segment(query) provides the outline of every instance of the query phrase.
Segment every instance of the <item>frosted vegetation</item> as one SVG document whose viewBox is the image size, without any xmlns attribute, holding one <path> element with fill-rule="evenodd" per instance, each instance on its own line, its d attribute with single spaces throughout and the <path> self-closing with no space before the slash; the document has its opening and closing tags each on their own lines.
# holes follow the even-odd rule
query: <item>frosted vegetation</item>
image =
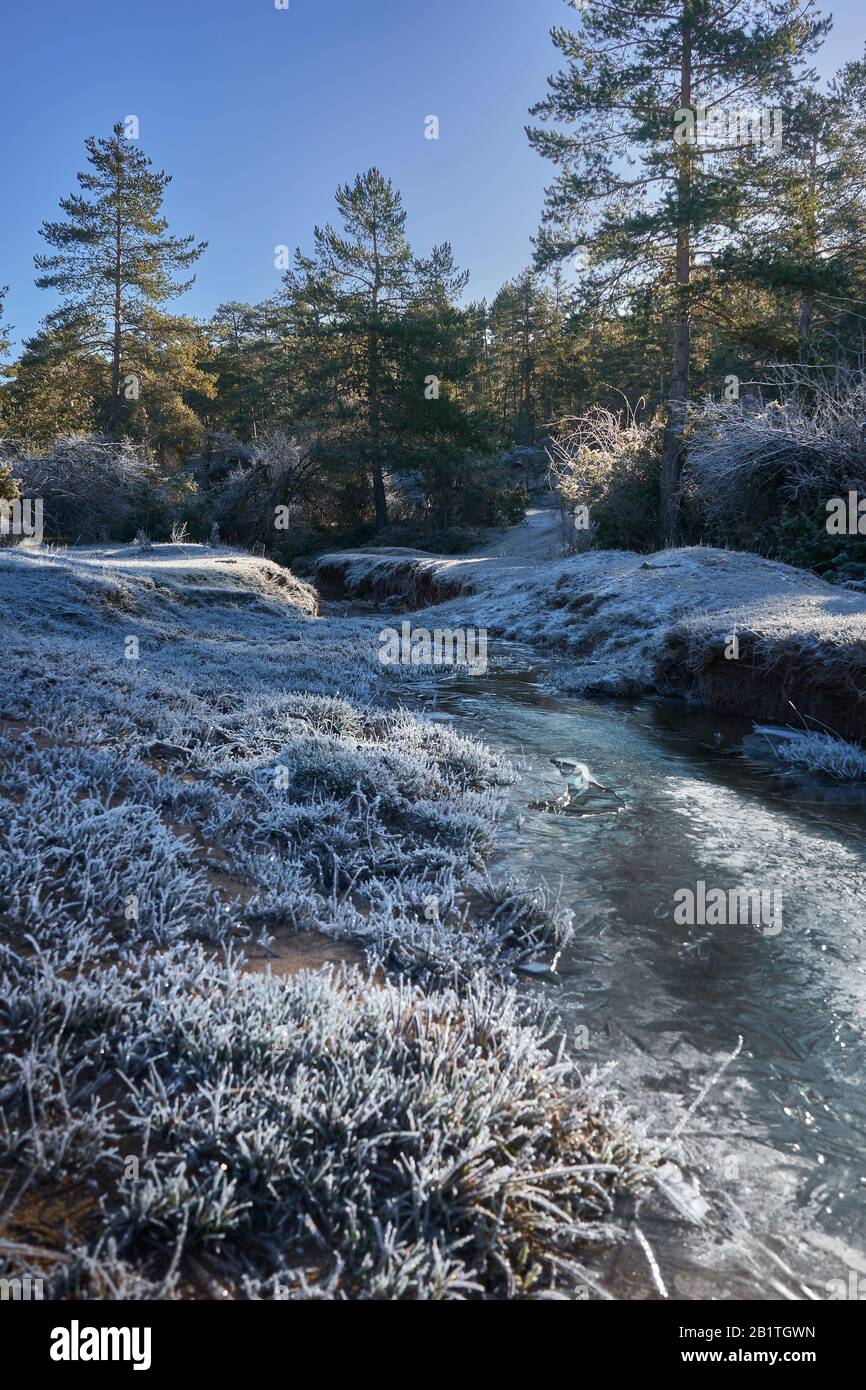
<svg viewBox="0 0 866 1390">
<path fill-rule="evenodd" d="M 734 401 L 708 399 L 693 407 L 688 469 L 710 523 L 722 526 L 751 505 L 755 490 L 779 485 L 787 502 L 820 501 L 849 489 L 864 490 L 863 431 L 866 395 L 860 374 L 836 372 L 834 385 L 816 381 L 806 368 L 790 364 L 773 370 L 782 399 L 766 401 L 750 397 Z"/>
<path fill-rule="evenodd" d="M 181 546 L 97 547 L 66 553 L 21 548 L 0 554 L 0 587 L 13 613 L 0 685 L 0 882 L 0 1022 L 7 1042 L 0 1081 L 3 1273 L 47 1276 L 53 1293 L 107 1297 L 202 1295 L 368 1297 L 558 1296 L 593 1278 L 582 1270 L 580 1247 L 618 1235 L 612 1215 L 616 1193 L 639 1185 L 647 1163 L 610 1104 L 547 1038 L 552 1024 L 512 992 L 513 967 L 556 951 L 572 927 L 544 885 L 490 882 L 483 870 L 508 772 L 483 746 L 399 708 L 400 686 L 378 660 L 378 627 L 316 618 L 314 592 L 275 566 L 232 551 Z M 298 931 L 353 943 L 366 963 L 339 976 L 249 974 L 244 955 Z M 63 1194 L 66 1227 L 41 1250 L 24 1236 L 48 1187 Z"/>
<path fill-rule="evenodd" d="M 861 747 L 841 741 L 828 733 L 811 732 L 773 741 L 773 754 L 784 767 L 794 770 L 816 774 L 831 781 L 847 783 L 866 783 L 866 751 Z"/>
<path fill-rule="evenodd" d="M 80 542 L 98 540 L 101 536 L 122 534 L 140 510 L 149 491 L 149 461 L 146 450 L 127 441 L 117 442 L 88 437 L 70 435 L 60 437 L 42 451 L 29 451 L 5 440 L 0 443 L 0 462 L 11 465 L 22 496 L 43 499 L 45 529 L 48 534 L 65 534 Z"/>
<path fill-rule="evenodd" d="M 543 908 L 541 891 L 512 892 L 505 912 L 472 887 L 497 820 L 496 787 L 511 775 L 483 747 L 438 724 L 383 705 L 392 693 L 372 626 L 311 621 L 312 591 L 268 562 L 195 547 L 122 548 L 52 558 L 20 550 L 0 560 L 22 626 L 13 640 L 18 671 L 6 671 L 1 713 L 27 727 L 4 738 L 4 756 L 17 773 L 20 794 L 4 802 L 5 854 L 11 909 L 21 919 L 38 903 L 41 931 L 66 918 L 118 930 L 126 939 L 168 940 L 191 935 L 221 943 L 287 924 L 356 940 L 374 965 L 399 957 L 401 972 L 453 979 L 486 961 L 502 971 L 546 945 L 558 946 L 570 927 L 565 914 Z M 130 636 L 139 641 L 139 659 L 125 657 Z M 137 899 L 130 919 L 126 900 Z"/>
<path fill-rule="evenodd" d="M 303 974 L 291 980 L 248 975 L 193 944 L 145 950 L 94 971 L 91 933 L 69 933 L 65 946 L 24 956 L 7 951 L 3 972 L 4 1012 L 13 1047 L 2 1068 L 8 1123 L 2 1133 L 3 1163 L 35 1190 L 41 1182 L 83 1184 L 91 1199 L 80 1242 L 50 1263 L 52 1296 L 167 1297 L 194 1293 L 259 1297 L 420 1298 L 565 1294 L 589 1280 L 575 1251 L 619 1234 L 611 1219 L 615 1196 L 639 1182 L 643 1164 L 632 1137 L 549 1044 L 547 1020 L 508 991 L 479 979 L 463 992 L 420 993 L 406 984 L 374 984 L 359 972 Z"/>
</svg>

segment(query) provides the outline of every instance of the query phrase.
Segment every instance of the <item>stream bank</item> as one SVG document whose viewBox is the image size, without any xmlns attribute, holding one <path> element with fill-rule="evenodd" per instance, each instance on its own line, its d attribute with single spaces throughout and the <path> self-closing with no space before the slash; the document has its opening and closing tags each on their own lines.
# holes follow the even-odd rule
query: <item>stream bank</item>
<svg viewBox="0 0 866 1390">
<path fill-rule="evenodd" d="M 647 555 L 618 551 L 587 551 L 561 559 L 558 511 L 548 506 L 531 509 L 525 525 L 512 528 L 472 555 L 441 558 L 412 551 L 367 550 L 320 556 L 314 565 L 314 580 L 330 598 L 369 601 L 371 612 L 386 603 L 413 614 L 423 628 L 486 630 L 491 637 L 531 644 L 549 666 L 559 688 L 567 693 L 636 696 L 651 693 L 681 695 L 704 707 L 775 723 L 827 727 L 841 738 L 858 741 L 866 737 L 866 594 L 826 583 L 812 573 L 741 552 L 694 546 Z"/>
</svg>

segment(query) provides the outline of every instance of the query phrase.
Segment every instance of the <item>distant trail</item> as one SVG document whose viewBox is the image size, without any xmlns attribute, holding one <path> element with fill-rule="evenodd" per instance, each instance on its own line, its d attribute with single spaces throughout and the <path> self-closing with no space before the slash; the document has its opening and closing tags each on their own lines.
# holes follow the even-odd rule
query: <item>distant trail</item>
<svg viewBox="0 0 866 1390">
<path fill-rule="evenodd" d="M 444 580 L 466 581 L 468 593 L 478 586 L 508 587 L 512 582 L 518 585 L 536 576 L 541 566 L 563 559 L 560 531 L 561 511 L 549 492 L 531 496 L 524 522 L 511 526 L 473 550 L 432 560 L 430 568 Z M 434 595 L 428 602 L 437 602 Z"/>
<path fill-rule="evenodd" d="M 465 559 L 504 560 L 510 565 L 532 562 L 542 562 L 562 558 L 559 533 L 560 516 L 559 507 L 545 496 L 535 499 L 527 509 L 525 522 L 517 524 L 476 550 L 456 558 Z"/>
<path fill-rule="evenodd" d="M 312 580 L 321 595 L 351 600 L 384 601 L 398 597 L 416 611 L 473 592 L 479 584 L 501 586 L 513 581 L 519 585 L 536 575 L 540 567 L 562 559 L 559 509 L 549 492 L 533 493 L 524 521 L 495 534 L 475 549 L 453 555 L 442 555 L 406 547 L 368 547 L 363 549 L 339 551 L 318 556 L 312 566 Z"/>
</svg>

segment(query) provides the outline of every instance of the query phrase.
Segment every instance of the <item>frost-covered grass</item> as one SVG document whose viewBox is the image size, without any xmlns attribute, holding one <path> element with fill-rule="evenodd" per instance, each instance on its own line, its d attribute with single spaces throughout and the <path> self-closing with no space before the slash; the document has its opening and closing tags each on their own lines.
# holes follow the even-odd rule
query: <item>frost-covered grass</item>
<svg viewBox="0 0 866 1390">
<path fill-rule="evenodd" d="M 0 1025 L 6 1045 L 0 1075 L 0 1250 L 6 1275 L 45 1275 L 52 1297 L 444 1298 L 565 1296 L 593 1276 L 581 1270 L 581 1248 L 615 1236 L 615 1195 L 641 1181 L 644 1162 L 627 1129 L 552 1044 L 549 1021 L 510 990 L 512 968 L 558 948 L 571 932 L 570 915 L 540 886 L 488 882 L 482 866 L 498 817 L 498 787 L 510 774 L 482 745 L 399 708 L 399 686 L 378 660 L 378 625 L 317 620 L 314 594 L 246 556 L 188 546 L 11 552 L 0 555 L 0 594 L 11 623 L 0 682 Z M 245 943 L 306 930 L 357 944 L 367 969 L 286 977 L 246 970 Z M 47 1199 L 55 1212 L 48 1227 L 38 1213 Z"/>
<path fill-rule="evenodd" d="M 10 1046 L 2 1064 L 4 1168 L 12 1165 L 7 1231 L 48 1182 L 91 1194 L 89 1206 L 55 1257 L 17 1258 L 11 1267 L 49 1275 L 46 1296 L 174 1297 L 226 1292 L 233 1296 L 418 1299 L 549 1296 L 593 1280 L 582 1270 L 580 1250 L 618 1234 L 612 1216 L 616 1194 L 640 1184 L 646 1163 L 624 1124 L 551 1045 L 549 1018 L 508 991 L 480 979 L 461 995 L 369 982 L 360 972 L 303 974 L 290 981 L 247 975 L 191 945 L 146 951 L 97 972 L 87 969 L 87 936 L 43 954 L 3 957 L 0 1014 Z"/>
<path fill-rule="evenodd" d="M 772 369 L 781 400 L 767 402 L 747 397 L 734 402 L 706 399 L 691 410 L 688 471 L 709 521 L 723 524 L 748 507 L 755 489 L 778 485 L 787 499 L 822 498 L 841 490 L 863 488 L 863 423 L 866 392 L 859 373 L 846 379 L 816 379 L 814 371 L 790 364 Z"/>
<path fill-rule="evenodd" d="M 827 733 L 811 732 L 773 742 L 773 752 L 778 761 L 786 767 L 823 776 L 831 780 L 847 783 L 857 782 L 866 783 L 866 750 Z"/>
<path fill-rule="evenodd" d="M 245 940 L 280 928 L 309 929 L 358 942 L 371 964 L 440 982 L 464 979 L 483 965 L 500 970 L 562 940 L 568 915 L 512 913 L 507 922 L 469 886 L 490 844 L 498 812 L 497 786 L 510 775 L 483 746 L 396 706 L 388 669 L 379 664 L 376 625 L 314 620 L 315 604 L 297 581 L 276 582 L 247 556 L 193 546 L 162 546 L 143 553 L 133 546 L 48 557 L 18 551 L 0 558 L 0 585 L 19 618 L 0 683 L 0 715 L 12 723 L 0 746 L 7 773 L 0 802 L 0 873 L 7 885 L 1 907 L 11 924 L 44 940 L 57 924 L 72 921 L 108 928 L 123 942 L 195 937 L 214 942 Z M 234 610 L 239 593 L 249 601 L 240 627 Z M 126 657 L 130 637 L 138 641 L 138 658 Z M 105 601 L 122 589 L 124 602 Z"/>
<path fill-rule="evenodd" d="M 556 911 L 500 913 L 472 892 L 472 913 L 463 889 L 480 867 L 499 811 L 493 787 L 505 774 L 483 750 L 439 724 L 427 723 L 402 712 L 360 711 L 330 697 L 286 696 L 266 719 L 258 704 L 248 720 L 236 720 L 231 739 L 193 750 L 176 771 L 160 771 L 130 752 L 43 742 L 45 735 L 0 734 L 5 790 L 0 796 L 0 908 L 8 925 L 47 943 L 57 928 L 74 923 L 109 928 L 121 944 L 189 937 L 225 944 L 282 928 L 310 929 L 361 944 L 371 963 L 439 980 L 464 978 L 482 965 L 503 969 L 546 946 L 559 944 L 568 927 L 568 915 Z M 405 952 L 395 949 L 395 936 L 405 936 Z"/>
</svg>

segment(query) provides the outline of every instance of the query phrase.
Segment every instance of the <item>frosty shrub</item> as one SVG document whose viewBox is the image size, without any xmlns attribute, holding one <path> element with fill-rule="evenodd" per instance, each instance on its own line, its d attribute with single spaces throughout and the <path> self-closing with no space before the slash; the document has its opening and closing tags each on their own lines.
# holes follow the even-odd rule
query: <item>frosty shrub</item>
<svg viewBox="0 0 866 1390">
<path fill-rule="evenodd" d="M 73 543 L 122 538 L 129 533 L 140 510 L 149 479 L 149 456 L 144 448 L 126 441 L 117 443 L 84 436 L 69 436 L 57 439 L 45 454 L 31 455 L 19 453 L 8 459 L 23 496 L 43 498 L 46 537 Z"/>
<path fill-rule="evenodd" d="M 863 748 L 827 733 L 812 732 L 800 735 L 794 739 L 778 741 L 773 750 L 778 761 L 789 768 L 820 775 L 832 781 L 848 783 L 866 783 L 866 752 Z"/>
<path fill-rule="evenodd" d="M 290 527 L 297 528 L 305 523 L 305 507 L 315 487 L 318 466 L 310 445 L 277 430 L 251 450 L 251 458 L 233 470 L 217 494 L 214 505 L 214 515 L 222 533 L 228 540 L 238 540 L 248 545 L 259 543 L 270 549 Z M 286 522 L 281 531 L 276 525 L 278 507 L 286 509 L 281 519 Z"/>
<path fill-rule="evenodd" d="M 579 508 L 586 508 L 594 546 L 644 551 L 656 549 L 660 538 L 658 483 L 663 425 L 659 417 L 642 424 L 631 406 L 616 414 L 600 406 L 594 406 L 582 416 L 562 422 L 549 447 L 550 473 L 562 500 L 566 514 L 565 529 L 568 550 L 581 548 L 579 532 L 575 538 L 569 534 Z"/>
<path fill-rule="evenodd" d="M 866 560 L 866 548 L 858 555 L 847 537 L 829 537 L 826 530 L 826 500 L 852 490 L 866 493 L 866 386 L 850 374 L 838 373 L 823 381 L 799 367 L 775 368 L 779 399 L 766 402 L 757 397 L 744 397 L 737 401 L 706 400 L 692 408 L 684 485 L 700 513 L 707 538 L 752 549 L 792 563 L 815 568 L 823 573 L 853 559 Z"/>
</svg>

